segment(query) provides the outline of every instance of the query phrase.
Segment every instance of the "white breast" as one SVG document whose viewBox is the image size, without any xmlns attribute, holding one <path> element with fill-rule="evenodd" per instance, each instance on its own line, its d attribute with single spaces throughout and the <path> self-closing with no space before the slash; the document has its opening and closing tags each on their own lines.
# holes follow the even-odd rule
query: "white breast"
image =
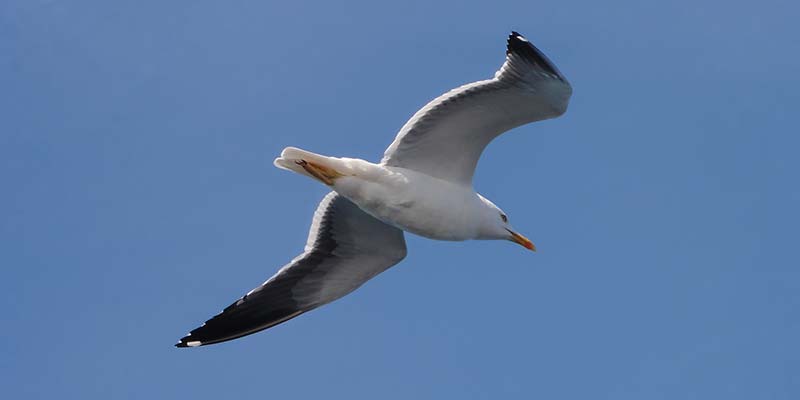
<svg viewBox="0 0 800 400">
<path fill-rule="evenodd" d="M 459 241 L 477 238 L 480 212 L 483 205 L 478 196 L 471 187 L 443 180 L 403 168 L 395 167 L 373 166 L 384 170 L 379 173 L 371 173 L 368 178 L 360 176 L 350 176 L 337 179 L 333 189 L 348 198 L 369 214 L 389 224 L 410 232 L 433 239 Z"/>
</svg>

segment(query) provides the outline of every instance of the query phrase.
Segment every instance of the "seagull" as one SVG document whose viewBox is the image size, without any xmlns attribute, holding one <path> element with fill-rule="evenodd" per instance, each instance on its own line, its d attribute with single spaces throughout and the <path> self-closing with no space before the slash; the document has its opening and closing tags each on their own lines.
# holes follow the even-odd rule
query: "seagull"
<svg viewBox="0 0 800 400">
<path fill-rule="evenodd" d="M 331 188 L 315 210 L 304 251 L 267 280 L 181 339 L 176 347 L 195 347 L 229 341 L 272 327 L 347 295 L 375 276 L 400 262 L 407 254 L 403 231 L 438 240 L 509 240 L 535 252 L 534 244 L 510 225 L 507 214 L 473 189 L 473 175 L 482 151 L 494 138 L 511 129 L 531 122 L 558 117 L 566 111 L 572 89 L 568 81 L 544 54 L 519 33 L 513 32 L 508 36 L 505 62 L 492 78 L 463 85 L 436 98 L 419 110 L 402 128 L 378 164 L 359 159 L 330 157 L 291 147 L 286 148 L 274 162 L 276 167 L 305 175 Z"/>
</svg>

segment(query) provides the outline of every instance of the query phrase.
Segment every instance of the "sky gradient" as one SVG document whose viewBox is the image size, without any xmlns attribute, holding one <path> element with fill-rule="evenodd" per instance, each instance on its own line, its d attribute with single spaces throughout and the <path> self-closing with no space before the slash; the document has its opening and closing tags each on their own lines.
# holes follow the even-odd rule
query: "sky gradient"
<svg viewBox="0 0 800 400">
<path fill-rule="evenodd" d="M 267 2 L 253 1 L 135 2 L 13 0 L 0 2 L 0 298 L 3 306 L 0 381 L 6 398 L 140 399 L 153 398 L 549 399 L 558 398 L 659 399 L 800 399 L 800 260 L 796 252 L 800 198 L 797 113 L 800 102 L 800 10 L 796 2 L 682 1 L 432 2 Z M 562 118 L 520 127 L 490 144 L 474 177 L 476 189 L 505 210 L 514 226 L 538 245 L 535 255 L 509 242 L 435 242 L 408 234 L 408 259 L 343 299 L 270 330 L 228 343 L 197 349 L 174 349 L 176 340 L 265 279 L 302 250 L 314 207 L 326 192 L 322 185 L 271 166 L 282 148 L 292 145 L 325 154 L 378 160 L 402 124 L 427 101 L 460 84 L 490 77 L 503 61 L 506 35 L 513 29 L 523 33 L 551 59 L 575 87 L 570 108 Z"/>
</svg>

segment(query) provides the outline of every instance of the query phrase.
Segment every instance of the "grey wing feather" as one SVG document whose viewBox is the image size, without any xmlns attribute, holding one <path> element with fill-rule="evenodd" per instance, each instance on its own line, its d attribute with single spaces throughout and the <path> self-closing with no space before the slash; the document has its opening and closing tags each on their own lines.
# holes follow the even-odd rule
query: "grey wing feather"
<svg viewBox="0 0 800 400">
<path fill-rule="evenodd" d="M 403 231 L 388 225 L 367 214 L 347 199 L 332 192 L 322 200 L 315 213 L 305 251 L 281 269 L 262 285 L 254 289 L 181 339 L 175 346 L 182 347 L 192 347 L 228 341 L 269 328 L 348 294 L 370 279 L 401 261 L 407 255 Z"/>
<path fill-rule="evenodd" d="M 403 126 L 393 142 L 387 149 L 382 160 L 383 165 L 407 168 L 449 181 L 470 184 L 478 161 L 483 150 L 495 137 L 513 128 L 527 123 L 559 116 L 565 112 L 572 92 L 570 84 L 546 56 L 517 32 L 512 32 L 508 40 L 506 61 L 493 79 L 471 83 L 455 89 L 433 100 L 421 109 Z"/>
</svg>

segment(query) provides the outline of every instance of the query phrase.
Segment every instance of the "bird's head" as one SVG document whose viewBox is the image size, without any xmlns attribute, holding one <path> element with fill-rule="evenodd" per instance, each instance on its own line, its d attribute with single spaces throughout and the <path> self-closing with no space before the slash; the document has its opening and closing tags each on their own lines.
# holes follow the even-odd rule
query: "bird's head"
<svg viewBox="0 0 800 400">
<path fill-rule="evenodd" d="M 478 239 L 493 240 L 508 240 L 516 243 L 532 251 L 536 251 L 536 247 L 529 239 L 515 231 L 509 222 L 507 214 L 489 200 L 479 195 L 484 204 L 484 215 L 479 232 Z"/>
</svg>

